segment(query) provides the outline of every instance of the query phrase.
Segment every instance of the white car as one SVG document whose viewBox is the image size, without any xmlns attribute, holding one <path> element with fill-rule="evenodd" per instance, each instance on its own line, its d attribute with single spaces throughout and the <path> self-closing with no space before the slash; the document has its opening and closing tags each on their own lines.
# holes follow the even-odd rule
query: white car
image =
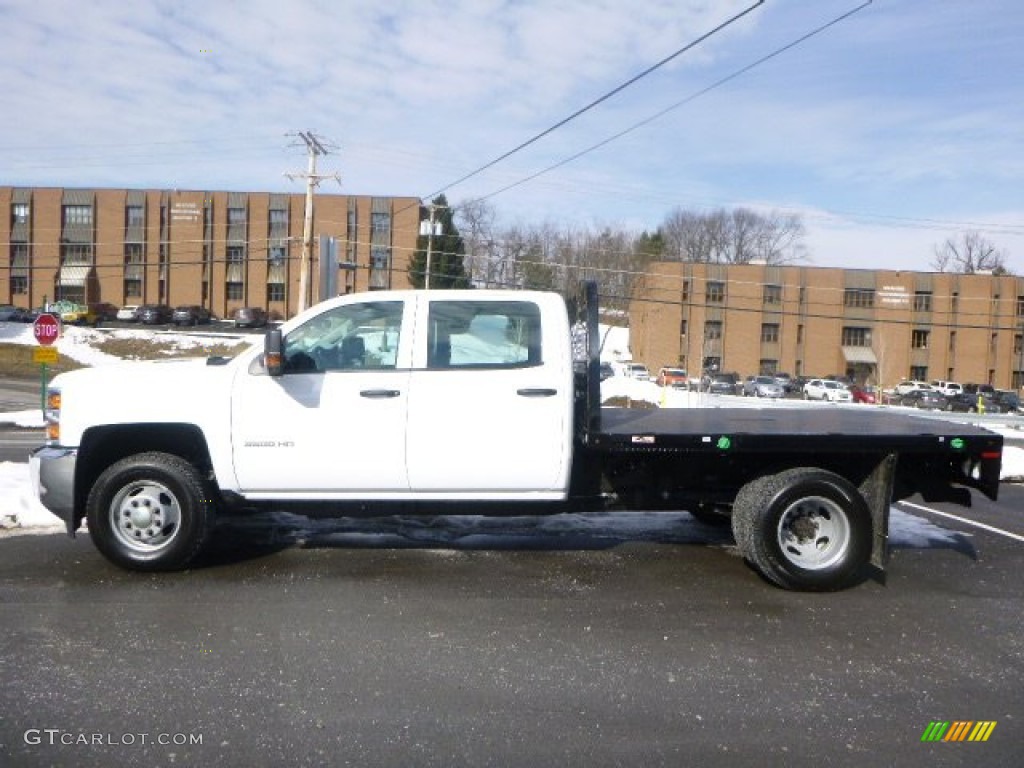
<svg viewBox="0 0 1024 768">
<path fill-rule="evenodd" d="M 903 380 L 895 388 L 895 393 L 900 396 L 905 395 L 914 390 L 919 389 L 932 389 L 933 387 L 925 381 L 913 380 Z"/>
<path fill-rule="evenodd" d="M 822 400 L 832 402 L 852 402 L 852 395 L 846 385 L 833 380 L 813 379 L 805 384 L 803 389 L 804 399 Z"/>
<path fill-rule="evenodd" d="M 650 380 L 650 372 L 646 365 L 633 363 L 624 365 L 624 375 L 631 378 L 641 381 L 646 381 Z"/>
<path fill-rule="evenodd" d="M 126 305 L 118 310 L 116 314 L 116 319 L 120 321 L 133 321 L 137 320 L 137 313 L 140 308 L 139 305 Z"/>
<path fill-rule="evenodd" d="M 963 387 L 960 383 L 952 381 L 945 381 L 939 380 L 937 381 L 932 381 L 931 386 L 945 396 L 950 397 L 958 395 L 963 393 Z"/>
</svg>

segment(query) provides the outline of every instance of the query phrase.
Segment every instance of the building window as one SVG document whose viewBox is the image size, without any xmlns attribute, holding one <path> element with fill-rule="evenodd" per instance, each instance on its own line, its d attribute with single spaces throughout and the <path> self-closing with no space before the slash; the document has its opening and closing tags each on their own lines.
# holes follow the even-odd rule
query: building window
<svg viewBox="0 0 1024 768">
<path fill-rule="evenodd" d="M 721 321 L 707 321 L 705 324 L 705 331 L 704 338 L 707 340 L 719 340 L 722 336 L 722 325 Z"/>
<path fill-rule="evenodd" d="M 230 207 L 227 210 L 228 225 L 244 225 L 246 222 L 246 208 Z"/>
<path fill-rule="evenodd" d="M 134 205 L 130 205 L 126 207 L 126 227 L 142 227 L 144 224 L 144 210 L 142 206 Z"/>
<path fill-rule="evenodd" d="M 959 296 L 957 292 L 953 292 L 951 296 L 951 306 L 950 310 L 952 314 L 958 312 L 958 304 Z"/>
<path fill-rule="evenodd" d="M 777 305 L 782 303 L 782 286 L 778 285 L 765 285 L 763 289 L 763 303 L 766 305 Z"/>
<path fill-rule="evenodd" d="M 928 349 L 929 343 L 930 331 L 926 330 L 913 330 L 912 333 L 911 345 L 913 349 Z"/>
<path fill-rule="evenodd" d="M 928 370 L 927 366 L 911 366 L 909 379 L 919 381 L 928 381 Z"/>
<path fill-rule="evenodd" d="M 1013 354 L 1017 356 L 1021 355 L 1024 350 L 1024 346 L 1022 346 L 1022 342 L 1024 342 L 1024 336 L 1021 334 L 1015 334 L 1014 339 Z"/>
<path fill-rule="evenodd" d="M 798 324 L 797 329 L 796 343 L 801 345 L 804 341 L 804 324 Z"/>
<path fill-rule="evenodd" d="M 139 243 L 129 243 L 124 245 L 124 281 L 123 286 L 125 298 L 137 298 L 143 295 L 144 260 L 143 255 L 143 246 Z"/>
<path fill-rule="evenodd" d="M 761 325 L 761 343 L 779 343 L 779 333 L 780 325 L 775 323 L 768 324 L 766 323 Z"/>
<path fill-rule="evenodd" d="M 287 229 L 288 223 L 288 210 L 272 209 L 269 212 L 269 224 L 272 229 Z"/>
<path fill-rule="evenodd" d="M 244 283 L 238 282 L 226 282 L 226 298 L 229 300 L 242 300 L 244 297 Z"/>
<path fill-rule="evenodd" d="M 722 282 L 712 281 L 707 283 L 705 298 L 706 303 L 722 303 L 725 298 L 725 284 Z"/>
<path fill-rule="evenodd" d="M 913 307 L 915 312 L 930 312 L 932 308 L 932 292 L 920 291 L 916 291 L 914 298 L 914 303 Z"/>
<path fill-rule="evenodd" d="M 92 261 L 92 246 L 87 244 L 64 244 L 61 249 L 63 263 L 67 265 L 91 265 Z"/>
<path fill-rule="evenodd" d="M 875 292 L 874 289 L 857 289 L 847 288 L 844 292 L 844 306 L 856 308 L 870 308 L 874 307 Z"/>
<path fill-rule="evenodd" d="M 1019 317 L 1024 317 L 1024 296 L 1018 296 L 1016 303 L 1016 315 Z"/>
<path fill-rule="evenodd" d="M 762 359 L 759 363 L 759 375 L 773 375 L 778 372 L 778 361 L 774 359 Z"/>
<path fill-rule="evenodd" d="M 949 352 L 951 353 L 955 351 L 957 332 L 952 330 L 949 335 Z"/>
<path fill-rule="evenodd" d="M 371 215 L 371 231 L 374 233 L 381 233 L 390 231 L 391 218 L 390 213 L 384 212 L 373 212 Z"/>
<path fill-rule="evenodd" d="M 267 288 L 267 294 L 269 302 L 283 302 L 285 299 L 285 285 L 281 283 L 268 283 Z"/>
<path fill-rule="evenodd" d="M 680 335 L 685 337 L 688 333 L 688 322 L 685 318 L 680 321 Z"/>
<path fill-rule="evenodd" d="M 859 327 L 842 327 L 841 346 L 860 347 L 870 347 L 872 339 L 871 328 Z"/>
<path fill-rule="evenodd" d="M 370 262 L 369 289 L 373 290 L 386 289 L 390 287 L 390 249 L 386 246 L 379 246 L 375 245 L 371 247 Z"/>
<path fill-rule="evenodd" d="M 10 268 L 10 292 L 15 295 L 28 294 L 29 258 L 29 243 L 15 242 L 11 244 Z"/>
<path fill-rule="evenodd" d="M 12 224 L 27 224 L 29 220 L 30 209 L 28 203 L 14 203 L 11 207 L 11 218 Z"/>
<path fill-rule="evenodd" d="M 685 302 L 689 301 L 690 287 L 690 281 L 685 279 L 682 283 L 681 301 L 685 303 Z"/>
<path fill-rule="evenodd" d="M 800 305 L 806 304 L 806 286 L 800 286 L 798 296 L 798 301 Z"/>
<path fill-rule="evenodd" d="M 86 205 L 67 205 L 63 207 L 63 223 L 65 226 L 70 225 L 92 225 L 92 206 Z"/>
<path fill-rule="evenodd" d="M 998 344 L 998 333 L 992 333 L 990 339 L 990 353 L 995 354 L 996 353 Z"/>
</svg>

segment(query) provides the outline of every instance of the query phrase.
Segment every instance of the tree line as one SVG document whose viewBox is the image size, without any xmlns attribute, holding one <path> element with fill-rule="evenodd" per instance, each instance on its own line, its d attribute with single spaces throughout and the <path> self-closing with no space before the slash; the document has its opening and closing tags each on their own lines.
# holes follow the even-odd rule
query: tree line
<svg viewBox="0 0 1024 768">
<path fill-rule="evenodd" d="M 444 194 L 431 201 L 436 231 L 421 234 L 409 263 L 409 276 L 414 287 L 424 287 L 429 256 L 430 288 L 518 288 L 556 291 L 571 297 L 582 280 L 596 280 L 606 308 L 625 310 L 628 305 L 632 282 L 655 261 L 725 264 L 764 263 L 770 265 L 786 265 L 806 261 L 805 229 L 800 215 L 776 212 L 764 213 L 742 208 L 697 212 L 677 208 L 668 213 L 656 231 L 635 233 L 610 227 L 558 226 L 552 223 L 500 225 L 496 209 L 487 201 L 469 200 L 450 207 Z M 951 236 L 934 250 L 931 268 L 940 272 L 1006 272 L 1006 254 L 974 231 Z M 428 205 L 420 217 L 428 221 Z"/>
</svg>

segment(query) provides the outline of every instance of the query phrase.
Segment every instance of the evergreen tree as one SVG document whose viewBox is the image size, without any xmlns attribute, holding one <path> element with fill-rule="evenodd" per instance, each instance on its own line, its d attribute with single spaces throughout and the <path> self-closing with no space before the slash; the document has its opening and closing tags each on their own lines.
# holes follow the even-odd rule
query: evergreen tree
<svg viewBox="0 0 1024 768">
<path fill-rule="evenodd" d="M 440 234 L 422 234 L 418 236 L 416 250 L 409 262 L 409 279 L 414 288 L 424 288 L 426 281 L 428 244 L 431 252 L 429 285 L 431 289 L 445 289 L 449 288 L 464 289 L 472 287 L 464 265 L 466 249 L 464 241 L 454 223 L 453 212 L 447 201 L 443 194 L 431 201 L 435 209 L 434 217 L 435 223 L 440 225 Z M 429 208 L 424 208 L 420 218 L 424 221 L 430 221 Z"/>
</svg>

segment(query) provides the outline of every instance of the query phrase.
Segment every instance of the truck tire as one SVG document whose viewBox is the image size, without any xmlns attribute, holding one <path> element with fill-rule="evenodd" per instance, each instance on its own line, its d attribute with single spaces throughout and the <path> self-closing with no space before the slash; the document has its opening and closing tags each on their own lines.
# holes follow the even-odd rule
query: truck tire
<svg viewBox="0 0 1024 768">
<path fill-rule="evenodd" d="M 89 532 L 97 548 L 110 561 L 128 570 L 149 571 L 176 570 L 186 568 L 207 544 L 214 526 L 216 510 L 209 484 L 192 464 L 177 456 L 158 452 L 147 452 L 122 459 L 109 467 L 100 475 L 90 491 L 86 506 Z"/>
<path fill-rule="evenodd" d="M 796 468 L 755 480 L 743 487 L 734 501 L 732 520 L 734 536 L 742 555 L 767 579 L 783 588 L 808 591 L 832 591 L 846 588 L 862 581 L 866 577 L 872 542 L 871 516 L 866 502 L 855 486 L 836 474 L 816 468 Z"/>
</svg>

